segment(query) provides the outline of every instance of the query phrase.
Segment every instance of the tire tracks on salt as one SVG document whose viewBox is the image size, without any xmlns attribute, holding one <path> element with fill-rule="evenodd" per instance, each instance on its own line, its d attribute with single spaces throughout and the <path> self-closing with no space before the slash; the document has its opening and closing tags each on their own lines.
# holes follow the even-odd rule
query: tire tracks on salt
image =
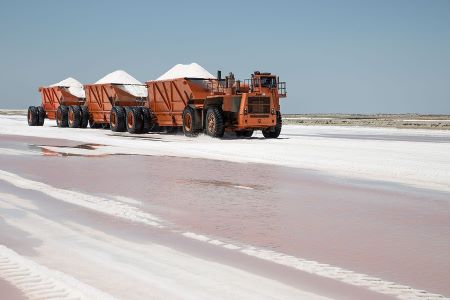
<svg viewBox="0 0 450 300">
<path fill-rule="evenodd" d="M 52 270 L 20 255 L 5 246 L 0 245 L 0 277 L 7 281 L 18 288 L 24 293 L 26 297 L 32 300 L 47 299 L 62 299 L 66 300 L 73 299 L 100 299 L 111 300 L 115 298 L 93 287 L 83 283 L 70 276 L 58 271 Z"/>
</svg>

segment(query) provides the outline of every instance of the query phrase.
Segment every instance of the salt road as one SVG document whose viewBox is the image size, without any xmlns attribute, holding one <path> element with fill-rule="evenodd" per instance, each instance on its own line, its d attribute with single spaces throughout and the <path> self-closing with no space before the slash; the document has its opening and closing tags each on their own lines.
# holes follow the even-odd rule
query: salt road
<svg viewBox="0 0 450 300">
<path fill-rule="evenodd" d="M 266 140 L 257 135 L 251 139 L 212 139 L 204 136 L 192 140 L 180 135 L 149 134 L 145 135 L 115 134 L 106 130 L 56 128 L 47 123 L 44 127 L 28 127 L 22 116 L 0 116 L 0 288 L 14 299 L 59 297 L 145 299 L 439 299 L 450 296 L 448 280 L 450 276 L 450 132 L 436 131 L 328 127 L 307 127 L 285 126 L 280 139 Z"/>
</svg>

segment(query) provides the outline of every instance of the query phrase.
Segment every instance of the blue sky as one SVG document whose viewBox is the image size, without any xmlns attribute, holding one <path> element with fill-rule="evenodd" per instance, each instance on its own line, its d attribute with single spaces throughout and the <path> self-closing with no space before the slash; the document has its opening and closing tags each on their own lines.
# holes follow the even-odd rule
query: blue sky
<svg viewBox="0 0 450 300">
<path fill-rule="evenodd" d="M 326 0 L 308 1 L 93 1 L 4 1 L 0 1 L 0 108 L 22 108 L 40 103 L 37 86 L 51 84 L 72 75 L 83 83 L 92 83 L 112 71 L 122 68 L 141 81 L 155 78 L 177 63 L 197 62 L 214 74 L 218 68 L 224 73 L 232 71 L 241 79 L 245 79 L 255 70 L 274 72 L 288 84 L 288 98 L 282 100 L 282 111 L 288 113 L 336 112 L 341 113 L 450 113 L 450 0 L 348 1 Z"/>
</svg>

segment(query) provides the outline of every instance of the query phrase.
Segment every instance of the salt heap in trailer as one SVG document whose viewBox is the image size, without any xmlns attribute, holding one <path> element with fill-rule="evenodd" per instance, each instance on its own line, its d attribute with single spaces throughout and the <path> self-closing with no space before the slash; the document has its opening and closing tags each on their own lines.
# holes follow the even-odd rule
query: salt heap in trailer
<svg viewBox="0 0 450 300">
<path fill-rule="evenodd" d="M 200 65 L 196 63 L 189 64 L 178 64 L 173 67 L 161 76 L 156 79 L 159 80 L 165 80 L 181 78 L 187 78 L 210 79 L 215 79 L 215 77 Z"/>
<path fill-rule="evenodd" d="M 85 101 L 85 95 L 83 85 L 77 80 L 71 77 L 69 77 L 57 83 L 47 86 L 39 87 L 39 91 L 41 95 L 41 107 L 30 106 L 28 110 L 28 124 L 31 126 L 43 126 L 45 118 L 56 119 L 58 127 L 67 127 L 69 124 L 69 115 L 74 113 L 74 111 L 79 114 L 83 113 L 81 108 Z M 87 127 L 87 122 L 83 123 L 80 122 L 79 127 Z M 84 114 L 87 115 L 87 110 L 85 109 Z"/>
<path fill-rule="evenodd" d="M 147 99 L 147 90 L 145 85 L 123 70 L 117 70 L 105 76 L 93 84 L 83 85 L 86 92 L 86 102 L 89 112 L 89 121 L 90 127 L 95 128 L 101 127 L 106 128 L 110 127 L 114 131 L 121 132 L 127 130 L 133 133 L 137 133 L 148 129 L 143 127 L 142 109 Z M 150 118 L 147 114 L 143 118 Z"/>
</svg>

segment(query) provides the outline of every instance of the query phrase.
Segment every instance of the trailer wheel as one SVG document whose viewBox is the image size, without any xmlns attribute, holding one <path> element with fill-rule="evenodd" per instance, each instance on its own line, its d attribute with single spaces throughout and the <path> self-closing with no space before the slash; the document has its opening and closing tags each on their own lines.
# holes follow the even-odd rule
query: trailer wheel
<svg viewBox="0 0 450 300">
<path fill-rule="evenodd" d="M 268 128 L 262 130 L 262 133 L 265 138 L 278 138 L 281 132 L 282 126 L 282 119 L 281 114 L 278 110 L 276 113 L 277 116 L 276 121 L 276 126 Z"/>
<path fill-rule="evenodd" d="M 40 107 L 37 107 L 38 113 L 38 126 L 43 126 L 45 119 L 46 113 L 43 107 L 42 106 L 38 106 Z"/>
<path fill-rule="evenodd" d="M 57 126 L 60 127 L 68 127 L 68 107 L 63 105 L 60 105 L 57 110 L 56 115 Z"/>
<path fill-rule="evenodd" d="M 190 137 L 194 137 L 198 135 L 199 131 L 195 127 L 195 112 L 193 108 L 189 106 L 187 106 L 183 111 L 182 117 L 183 121 L 183 131 L 185 135 L 186 136 Z"/>
<path fill-rule="evenodd" d="M 216 107 L 212 107 L 207 110 L 206 119 L 206 132 L 209 136 L 214 137 L 223 137 L 225 128 L 222 113 L 220 109 Z"/>
<path fill-rule="evenodd" d="M 39 121 L 38 110 L 36 107 L 32 106 L 31 105 L 28 109 L 27 118 L 29 127 L 30 126 L 37 126 Z"/>
<path fill-rule="evenodd" d="M 156 117 L 152 110 L 150 108 L 144 107 L 140 107 L 142 115 L 143 123 L 142 129 L 142 133 L 147 133 L 154 129 L 154 128 L 156 125 Z"/>
<path fill-rule="evenodd" d="M 71 106 L 69 107 L 68 118 L 68 123 L 70 128 L 76 128 L 80 127 L 81 119 L 82 115 L 81 114 L 81 108 L 78 106 Z"/>
<path fill-rule="evenodd" d="M 123 107 L 118 106 L 114 106 L 111 110 L 110 115 L 110 127 L 112 131 L 117 132 L 121 132 L 125 131 L 126 127 L 125 126 L 126 119 L 125 110 Z"/>
<path fill-rule="evenodd" d="M 131 133 L 141 133 L 143 126 L 143 116 L 140 107 L 136 107 L 132 106 L 133 107 L 126 107 L 125 112 L 126 110 L 126 127 L 128 132 Z"/>
<path fill-rule="evenodd" d="M 80 106 L 81 112 L 81 117 L 80 128 L 86 128 L 88 126 L 89 120 L 89 111 L 87 106 Z"/>
</svg>

